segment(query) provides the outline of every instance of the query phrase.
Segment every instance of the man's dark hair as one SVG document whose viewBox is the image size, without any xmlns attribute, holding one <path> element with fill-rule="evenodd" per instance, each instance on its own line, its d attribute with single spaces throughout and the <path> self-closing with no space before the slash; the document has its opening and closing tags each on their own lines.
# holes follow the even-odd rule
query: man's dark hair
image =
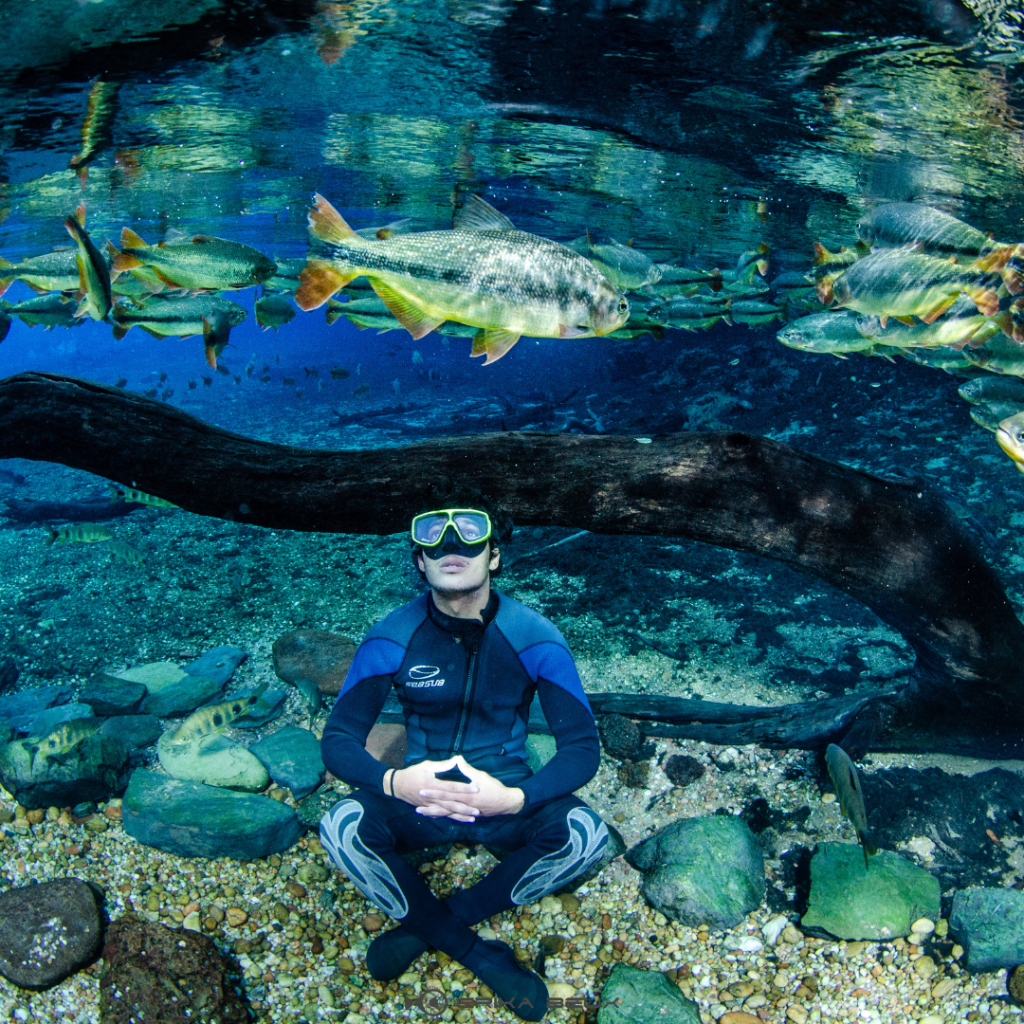
<svg viewBox="0 0 1024 1024">
<path fill-rule="evenodd" d="M 491 521 L 492 534 L 488 542 L 489 546 L 488 555 L 494 547 L 504 549 L 507 541 L 511 539 L 514 527 L 512 516 L 504 509 L 487 500 L 478 490 L 462 488 L 443 495 L 438 494 L 424 501 L 419 509 L 410 516 L 410 521 L 416 515 L 444 508 L 460 508 L 473 509 L 487 513 Z M 417 554 L 421 552 L 422 546 L 412 543 L 411 557 L 414 568 L 422 580 L 426 581 L 425 573 L 419 569 L 416 559 Z M 503 569 L 500 562 L 498 568 L 491 573 L 492 578 L 497 577 Z"/>
</svg>

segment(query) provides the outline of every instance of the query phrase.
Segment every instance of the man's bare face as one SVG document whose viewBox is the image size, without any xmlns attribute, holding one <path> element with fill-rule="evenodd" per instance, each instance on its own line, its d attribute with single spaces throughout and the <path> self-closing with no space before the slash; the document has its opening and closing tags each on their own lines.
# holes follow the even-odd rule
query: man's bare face
<svg viewBox="0 0 1024 1024">
<path fill-rule="evenodd" d="M 449 594 L 453 595 L 469 593 L 478 589 L 489 581 L 490 573 L 498 567 L 500 556 L 499 550 L 488 545 L 477 555 L 472 557 L 458 554 L 447 554 L 436 560 L 424 557 L 421 551 L 417 556 L 417 561 L 420 568 L 425 574 L 429 586 L 443 595 Z"/>
</svg>

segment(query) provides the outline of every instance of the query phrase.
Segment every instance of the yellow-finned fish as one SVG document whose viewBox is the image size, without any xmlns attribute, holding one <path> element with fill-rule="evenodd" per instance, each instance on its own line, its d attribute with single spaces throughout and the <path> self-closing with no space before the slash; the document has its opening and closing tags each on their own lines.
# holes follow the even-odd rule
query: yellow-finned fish
<svg viewBox="0 0 1024 1024">
<path fill-rule="evenodd" d="M 197 235 L 181 241 L 177 240 L 150 245 L 128 227 L 121 232 L 121 250 L 113 258 L 112 269 L 119 273 L 149 267 L 166 286 L 193 291 L 239 289 L 259 284 L 273 275 L 277 268 L 275 262 L 251 246 L 207 235 Z"/>
<path fill-rule="evenodd" d="M 269 707 L 268 702 L 262 699 L 263 692 L 267 689 L 268 683 L 263 681 L 248 697 L 240 697 L 217 704 L 201 707 L 184 719 L 180 726 L 170 735 L 170 741 L 177 743 L 186 743 L 224 729 L 234 721 L 248 713 L 256 706 Z"/>
<path fill-rule="evenodd" d="M 310 258 L 301 276 L 302 284 L 295 294 L 296 303 L 304 310 L 315 309 L 355 278 L 363 274 L 394 317 L 418 340 L 449 320 L 477 328 L 471 355 L 486 355 L 485 363 L 494 362 L 513 347 L 521 336 L 563 338 L 607 335 L 627 323 L 630 303 L 593 264 L 566 246 L 516 229 L 511 222 L 479 197 L 471 195 L 454 217 L 454 230 L 406 233 L 373 242 L 359 237 L 327 200 L 318 194 L 309 215 L 310 232 L 324 245 L 326 259 Z"/>
<path fill-rule="evenodd" d="M 82 523 L 64 526 L 59 529 L 54 529 L 45 525 L 47 535 L 46 544 L 49 546 L 55 543 L 92 543 L 108 541 L 113 537 L 113 533 L 105 527 L 90 523 Z"/>
<path fill-rule="evenodd" d="M 922 204 L 910 202 L 896 202 L 878 207 L 864 215 L 856 225 L 857 234 L 863 243 L 878 248 L 900 248 L 912 246 L 927 254 L 943 257 L 967 258 L 969 262 L 1001 250 L 1003 262 L 1009 256 L 1013 246 L 994 241 L 992 237 L 945 212 Z"/>
<path fill-rule="evenodd" d="M 860 319 L 856 314 L 848 312 L 822 312 L 798 318 L 777 333 L 777 340 L 787 347 L 816 354 L 830 354 L 843 359 L 847 353 L 868 352 L 876 345 L 875 339 L 863 333 L 859 326 Z"/>
<path fill-rule="evenodd" d="M 107 486 L 111 493 L 111 500 L 123 499 L 125 503 L 137 503 L 156 508 L 178 508 L 180 507 L 164 499 L 146 493 L 131 487 L 124 487 L 120 489 L 114 484 L 108 482 Z"/>
<path fill-rule="evenodd" d="M 79 205 L 73 216 L 65 219 L 64 226 L 77 245 L 76 262 L 79 275 L 79 288 L 83 296 L 76 315 L 81 316 L 87 314 L 94 320 L 104 320 L 111 309 L 112 301 L 110 271 L 104 258 L 91 240 L 85 228 L 85 205 Z"/>
<path fill-rule="evenodd" d="M 1003 420 L 998 426 L 996 437 L 998 444 L 1009 457 L 1020 472 L 1024 474 L 1024 412 L 1020 412 Z"/>
<path fill-rule="evenodd" d="M 28 738 L 23 741 L 24 747 L 33 754 L 33 760 L 51 758 L 59 759 L 85 739 L 95 734 L 102 726 L 102 721 L 96 718 L 84 718 L 74 720 L 61 724 L 42 737 Z"/>
<path fill-rule="evenodd" d="M 87 178 L 87 164 L 112 143 L 112 135 L 111 130 L 118 106 L 117 99 L 121 83 L 105 82 L 97 79 L 90 90 L 86 114 L 81 127 L 81 146 L 78 153 L 70 159 L 68 166 L 76 171 L 83 184 Z"/>
<path fill-rule="evenodd" d="M 917 316 L 927 323 L 932 323 L 953 304 L 961 293 L 968 294 L 983 314 L 993 317 L 998 311 L 999 302 L 997 291 L 1002 279 L 979 262 L 963 267 L 951 261 L 902 249 L 878 250 L 856 262 L 831 282 L 836 303 L 868 315 L 878 316 L 884 328 L 889 316 L 896 318 Z"/>
<path fill-rule="evenodd" d="M 0 295 L 2 295 L 15 280 L 21 280 L 36 292 L 68 292 L 79 288 L 80 278 L 75 249 L 65 247 L 34 257 L 30 257 L 14 263 L 0 257 Z"/>
<path fill-rule="evenodd" d="M 568 247 L 582 255 L 597 267 L 613 285 L 623 291 L 634 291 L 659 282 L 662 277 L 662 270 L 646 255 L 633 248 L 631 244 L 622 244 L 612 237 L 589 231 L 584 235 L 568 243 Z"/>
<path fill-rule="evenodd" d="M 981 313 L 969 297 L 961 294 L 943 316 L 929 324 L 913 320 L 909 324 L 899 319 L 882 328 L 879 317 L 862 318 L 859 325 L 862 332 L 871 337 L 878 343 L 898 348 L 949 348 L 959 350 L 968 345 L 976 349 L 1001 330 L 1008 338 L 1012 335 L 1012 322 L 1010 311 L 1002 311 L 991 317 Z"/>
<path fill-rule="evenodd" d="M 878 850 L 867 829 L 867 819 L 863 793 L 855 765 L 847 753 L 835 744 L 829 744 L 826 750 L 825 758 L 829 774 L 836 789 L 836 795 L 840 802 L 841 810 L 849 819 L 853 825 L 864 852 L 865 867 L 868 868 L 868 856 L 876 854 Z"/>
</svg>

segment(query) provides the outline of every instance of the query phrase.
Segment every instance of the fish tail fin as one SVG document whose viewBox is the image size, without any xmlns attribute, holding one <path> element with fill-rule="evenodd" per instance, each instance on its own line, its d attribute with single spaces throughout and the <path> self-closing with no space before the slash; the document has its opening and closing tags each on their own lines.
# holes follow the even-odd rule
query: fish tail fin
<svg viewBox="0 0 1024 1024">
<path fill-rule="evenodd" d="M 712 279 L 709 284 L 712 292 L 716 293 L 722 290 L 723 286 L 723 283 L 721 271 L 716 267 L 712 272 Z"/>
<path fill-rule="evenodd" d="M 1015 251 L 1014 245 L 998 248 L 974 261 L 971 266 L 985 272 L 1001 272 L 1009 259 Z"/>
<path fill-rule="evenodd" d="M 998 326 L 1001 332 L 1007 337 L 1012 339 L 1014 338 L 1013 319 L 1012 314 L 1008 309 L 995 315 L 992 319 Z M 973 344 L 974 335 L 972 335 L 972 342 L 971 347 L 978 347 Z"/>
<path fill-rule="evenodd" d="M 128 227 L 123 227 L 120 238 L 122 247 L 136 248 L 137 247 L 147 247 L 147 243 L 136 233 Z"/>
<path fill-rule="evenodd" d="M 981 287 L 971 287 L 964 290 L 975 303 L 981 313 L 987 316 L 995 316 L 999 310 L 999 298 L 997 293 L 994 289 Z"/>
<path fill-rule="evenodd" d="M 767 271 L 769 264 L 767 256 L 769 251 L 769 247 L 767 243 L 761 243 L 758 248 L 757 252 L 763 257 L 758 260 L 754 264 L 759 274 L 763 277 Z"/>
<path fill-rule="evenodd" d="M 328 262 L 317 260 L 308 260 L 299 278 L 301 283 L 294 293 L 294 300 L 301 310 L 307 311 L 317 308 L 322 305 L 338 291 L 357 276 L 359 272 L 338 269 Z"/>
<path fill-rule="evenodd" d="M 111 243 L 110 247 L 112 251 L 111 266 L 111 270 L 117 274 L 136 268 L 143 266 L 143 261 L 138 257 L 130 253 L 116 250 Z"/>
<path fill-rule="evenodd" d="M 815 242 L 813 246 L 815 254 L 811 265 L 816 266 L 824 264 L 833 259 L 832 255 L 821 243 Z"/>
<path fill-rule="evenodd" d="M 86 211 L 84 202 L 82 202 L 76 208 L 73 214 L 74 218 L 80 227 L 85 227 L 86 217 Z"/>
<path fill-rule="evenodd" d="M 817 282 L 815 288 L 818 299 L 823 305 L 830 306 L 834 299 L 834 293 L 833 282 L 831 276 L 825 276 Z"/>
<path fill-rule="evenodd" d="M 314 195 L 315 204 L 310 210 L 308 216 L 309 231 L 319 240 L 331 243 L 337 243 L 347 239 L 357 238 L 356 232 L 351 228 L 336 209 L 320 193 Z"/>
<path fill-rule="evenodd" d="M 262 681 L 253 692 L 252 697 L 258 698 L 262 697 L 262 694 L 267 690 L 269 683 L 266 681 Z"/>
<path fill-rule="evenodd" d="M 55 541 L 58 535 L 58 531 L 48 526 L 43 527 L 47 534 L 46 543 L 47 546 L 51 546 Z"/>
</svg>

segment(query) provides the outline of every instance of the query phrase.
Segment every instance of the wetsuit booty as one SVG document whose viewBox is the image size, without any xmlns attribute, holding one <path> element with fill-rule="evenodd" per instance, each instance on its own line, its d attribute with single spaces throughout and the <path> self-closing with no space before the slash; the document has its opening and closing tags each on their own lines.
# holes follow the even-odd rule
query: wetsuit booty
<svg viewBox="0 0 1024 1024">
<path fill-rule="evenodd" d="M 499 940 L 482 940 L 478 938 L 471 949 L 458 961 L 465 967 L 470 970 L 491 989 L 494 994 L 509 1009 L 523 1020 L 540 1022 L 547 1011 L 548 993 L 547 986 L 538 975 L 522 967 L 517 960 L 511 947 Z"/>
<path fill-rule="evenodd" d="M 376 980 L 385 982 L 393 980 L 404 974 L 414 961 L 428 949 L 428 945 L 400 925 L 379 935 L 370 943 L 365 956 L 366 966 L 371 976 Z"/>
</svg>

